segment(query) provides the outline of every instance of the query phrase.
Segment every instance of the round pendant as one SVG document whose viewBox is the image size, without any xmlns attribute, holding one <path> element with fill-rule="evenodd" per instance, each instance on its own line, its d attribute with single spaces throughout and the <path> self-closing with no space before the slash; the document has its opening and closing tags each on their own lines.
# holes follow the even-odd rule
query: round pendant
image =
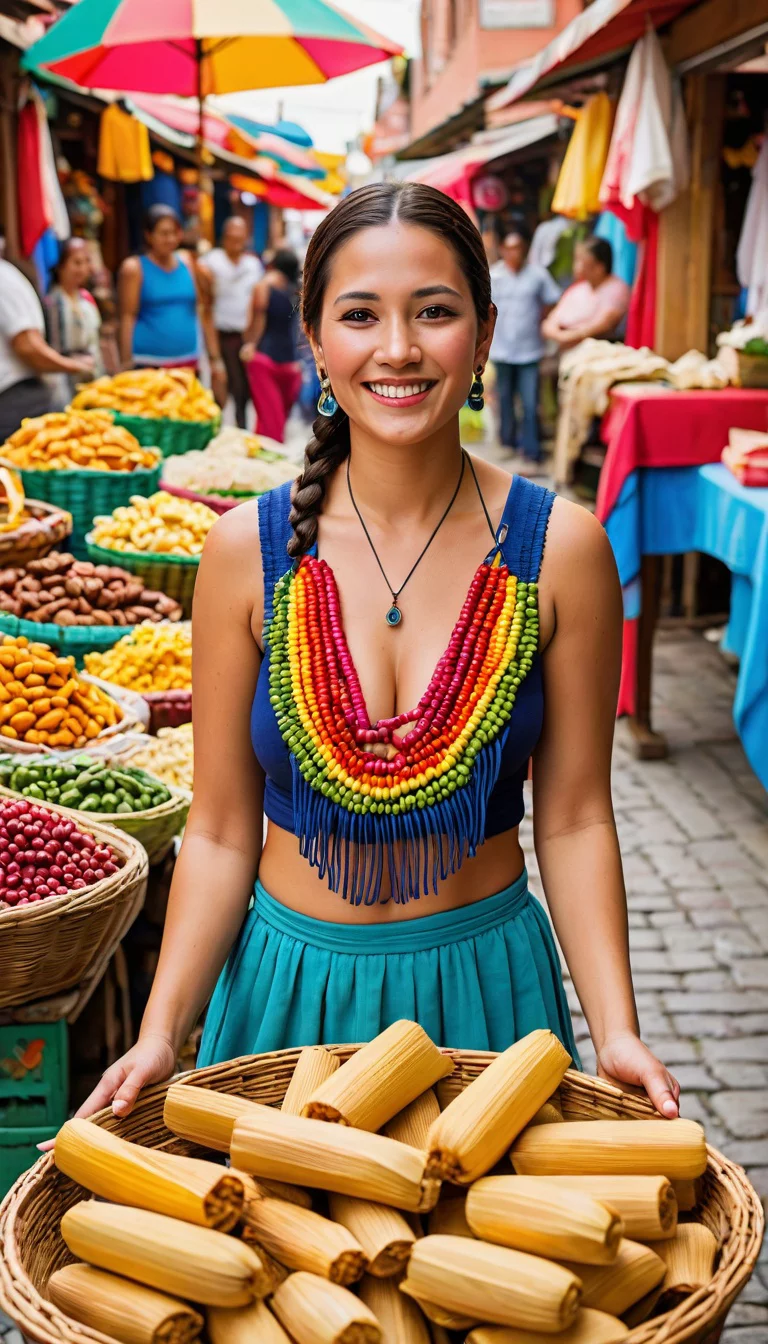
<svg viewBox="0 0 768 1344">
<path fill-rule="evenodd" d="M 402 613 L 396 603 L 394 603 L 387 612 L 385 618 L 388 625 L 392 627 L 399 625 L 402 619 Z"/>
</svg>

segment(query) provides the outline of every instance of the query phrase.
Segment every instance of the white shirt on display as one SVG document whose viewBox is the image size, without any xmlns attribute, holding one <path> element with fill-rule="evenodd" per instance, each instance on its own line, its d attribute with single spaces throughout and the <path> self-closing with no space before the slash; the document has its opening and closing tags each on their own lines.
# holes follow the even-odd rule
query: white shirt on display
<svg viewBox="0 0 768 1344">
<path fill-rule="evenodd" d="M 43 336 L 45 329 L 43 310 L 34 288 L 22 273 L 10 262 L 0 259 L 0 394 L 17 383 L 36 376 L 35 371 L 15 354 L 11 341 L 22 332 L 28 330 L 36 330 Z"/>
</svg>

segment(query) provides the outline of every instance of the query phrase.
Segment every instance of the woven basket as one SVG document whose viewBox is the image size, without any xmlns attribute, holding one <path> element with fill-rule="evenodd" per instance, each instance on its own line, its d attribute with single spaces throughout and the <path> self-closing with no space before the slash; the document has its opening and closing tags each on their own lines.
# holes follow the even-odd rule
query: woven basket
<svg viewBox="0 0 768 1344">
<path fill-rule="evenodd" d="M 132 472 L 115 472 L 86 469 L 56 470 L 44 471 L 23 469 L 19 471 L 26 496 L 31 499 L 44 501 L 68 512 L 72 518 L 71 537 L 67 548 L 79 559 L 86 559 L 85 534 L 91 530 L 95 516 L 111 514 L 116 507 L 127 504 L 133 495 L 149 496 L 158 489 L 161 472 L 161 461 L 158 455 L 157 465 L 152 468 L 139 468 Z"/>
<path fill-rule="evenodd" d="M 192 721 L 192 689 L 149 692 L 143 693 L 150 710 L 150 733 L 155 734 L 163 727 L 176 727 Z"/>
<path fill-rule="evenodd" d="M 16 617 L 6 612 L 0 612 L 0 635 L 25 636 L 31 641 L 46 643 L 63 654 L 75 656 L 78 667 L 82 667 L 85 654 L 94 651 L 101 652 L 112 647 L 124 636 L 130 634 L 135 626 L 64 626 L 49 622 L 35 622 Z"/>
<path fill-rule="evenodd" d="M 174 599 L 182 606 L 184 619 L 190 619 L 192 609 L 192 600 L 199 564 L 199 557 L 193 557 L 121 551 L 115 551 L 95 545 L 90 534 L 86 538 L 87 558 L 98 564 L 118 565 L 136 575 L 148 589 L 161 592 Z"/>
<path fill-rule="evenodd" d="M 73 519 L 70 513 L 56 505 L 41 500 L 25 499 L 25 508 L 31 517 L 16 528 L 0 535 L 0 568 L 24 567 L 29 561 L 42 558 L 71 535 L 73 527 Z"/>
<path fill-rule="evenodd" d="M 28 1003 L 69 989 L 87 979 L 92 966 L 103 961 L 107 952 L 111 954 L 141 909 L 146 892 L 148 863 L 144 848 L 132 837 L 85 814 L 78 814 L 78 826 L 112 847 L 124 863 L 118 872 L 86 889 L 54 897 L 23 907 L 0 911 L 0 1007 Z M 50 811 L 66 817 L 73 813 L 54 804 L 43 804 Z"/>
<path fill-rule="evenodd" d="M 114 412 L 115 423 L 122 425 L 137 438 L 141 446 L 158 447 L 164 457 L 204 449 L 212 438 L 220 431 L 221 414 L 209 421 L 189 421 L 166 418 L 157 419 Z"/>
<path fill-rule="evenodd" d="M 149 709 L 143 696 L 135 692 L 81 672 L 81 678 L 98 686 L 114 699 L 120 706 L 123 712 L 123 717 L 118 724 L 104 729 L 97 738 L 88 743 L 87 751 L 91 751 L 97 744 L 109 744 L 118 736 L 136 729 L 145 730 L 149 727 Z M 40 754 L 41 745 L 0 737 L 0 751 L 10 754 L 18 753 L 26 756 Z M 45 750 L 51 754 L 59 754 L 63 756 L 70 754 L 70 749 L 65 747 L 57 751 L 56 747 Z"/>
<path fill-rule="evenodd" d="M 85 1196 L 83 1190 L 56 1170 L 51 1156 L 44 1157 L 16 1183 L 0 1207 L 0 1308 L 14 1320 L 27 1338 L 45 1344 L 104 1344 L 109 1338 L 70 1320 L 44 1298 L 47 1281 L 53 1272 L 73 1259 L 62 1241 L 58 1226 L 65 1211 Z M 743 1170 L 709 1147 L 700 1216 L 715 1234 L 720 1249 L 717 1268 L 710 1284 L 691 1295 L 673 1310 L 643 1323 L 628 1334 L 625 1344 L 714 1344 L 729 1307 L 754 1268 L 761 1241 L 764 1220 L 762 1207 Z M 184 1075 L 186 1081 L 268 1104 L 281 1102 L 300 1052 L 295 1049 L 244 1058 Z M 628 1095 L 599 1080 L 569 1071 L 560 1088 L 565 1119 L 648 1118 L 654 1114 L 649 1102 Z M 144 1091 L 130 1117 L 119 1121 L 109 1110 L 100 1112 L 95 1122 L 147 1147 L 198 1155 L 202 1151 L 170 1135 L 162 1123 L 166 1083 Z M 446 1050 L 457 1063 L 465 1086 L 495 1057 L 488 1053 Z M 346 1060 L 356 1047 L 328 1047 Z"/>
</svg>

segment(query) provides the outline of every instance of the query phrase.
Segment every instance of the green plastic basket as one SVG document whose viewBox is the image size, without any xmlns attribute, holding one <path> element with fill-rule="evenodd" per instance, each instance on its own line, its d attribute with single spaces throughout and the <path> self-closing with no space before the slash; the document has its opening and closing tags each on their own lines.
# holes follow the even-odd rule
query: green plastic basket
<svg viewBox="0 0 768 1344">
<path fill-rule="evenodd" d="M 95 563 L 122 567 L 141 579 L 147 589 L 162 592 L 179 602 L 183 610 L 183 615 L 187 620 L 191 616 L 193 595 L 199 563 L 199 557 L 193 557 L 111 550 L 94 544 L 91 533 L 86 536 L 87 558 Z"/>
<path fill-rule="evenodd" d="M 136 437 L 142 446 L 157 447 L 165 457 L 204 449 L 212 438 L 220 431 L 221 414 L 209 421 L 189 421 L 167 418 L 157 419 L 114 412 L 115 423 L 123 426 Z"/>
<path fill-rule="evenodd" d="M 119 626 L 62 626 L 52 622 L 35 622 L 16 617 L 6 612 L 0 612 L 0 635 L 24 636 L 33 641 L 47 644 L 64 655 L 75 655 L 78 668 L 82 667 L 85 654 L 95 651 L 103 651 L 110 648 L 124 636 L 131 633 L 136 627 L 131 625 Z"/>
<path fill-rule="evenodd" d="M 20 473 L 26 496 L 31 499 L 42 500 L 66 510 L 73 516 L 73 530 L 66 547 L 79 559 L 87 558 L 85 538 L 97 516 L 111 514 L 115 508 L 127 504 L 133 495 L 148 496 L 158 490 L 161 473 L 161 462 L 158 458 L 157 466 L 150 468 L 139 468 L 131 472 L 113 472 L 84 469 L 62 469 L 46 471 L 22 469 Z"/>
</svg>

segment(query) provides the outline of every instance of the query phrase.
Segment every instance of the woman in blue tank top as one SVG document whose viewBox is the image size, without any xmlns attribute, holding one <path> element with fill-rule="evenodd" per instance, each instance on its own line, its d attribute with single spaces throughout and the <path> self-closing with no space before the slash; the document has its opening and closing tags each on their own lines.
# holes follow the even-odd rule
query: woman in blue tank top
<svg viewBox="0 0 768 1344">
<path fill-rule="evenodd" d="M 610 759 L 619 672 L 622 612 L 614 561 L 602 529 L 586 511 L 461 450 L 458 413 L 467 398 L 477 407 L 495 319 L 487 263 L 479 234 L 465 212 L 444 194 L 420 184 L 386 184 L 355 191 L 326 216 L 312 238 L 304 266 L 303 319 L 322 381 L 319 413 L 298 481 L 228 513 L 208 536 L 195 594 L 195 793 L 171 893 L 159 968 L 137 1045 L 104 1075 L 85 1112 L 108 1103 L 124 1115 L 145 1083 L 169 1076 L 179 1049 L 211 993 L 199 1063 L 306 1044 L 367 1040 L 397 1018 L 415 1018 L 439 1044 L 499 1051 L 535 1028 L 550 1028 L 578 1061 L 553 935 L 544 909 L 529 891 L 519 832 L 529 759 L 533 761 L 535 847 L 548 907 L 593 1039 L 601 1074 L 645 1088 L 662 1116 L 677 1115 L 678 1084 L 640 1039 L 629 965 L 626 903 L 610 791 Z"/>
<path fill-rule="evenodd" d="M 197 367 L 199 358 L 199 330 L 202 329 L 210 362 L 214 391 L 220 401 L 226 401 L 226 378 L 210 306 L 201 301 L 193 256 L 180 248 L 182 234 L 180 220 L 171 207 L 157 203 L 147 211 L 144 222 L 145 254 L 124 260 L 118 276 L 119 348 L 122 367 Z"/>
</svg>

